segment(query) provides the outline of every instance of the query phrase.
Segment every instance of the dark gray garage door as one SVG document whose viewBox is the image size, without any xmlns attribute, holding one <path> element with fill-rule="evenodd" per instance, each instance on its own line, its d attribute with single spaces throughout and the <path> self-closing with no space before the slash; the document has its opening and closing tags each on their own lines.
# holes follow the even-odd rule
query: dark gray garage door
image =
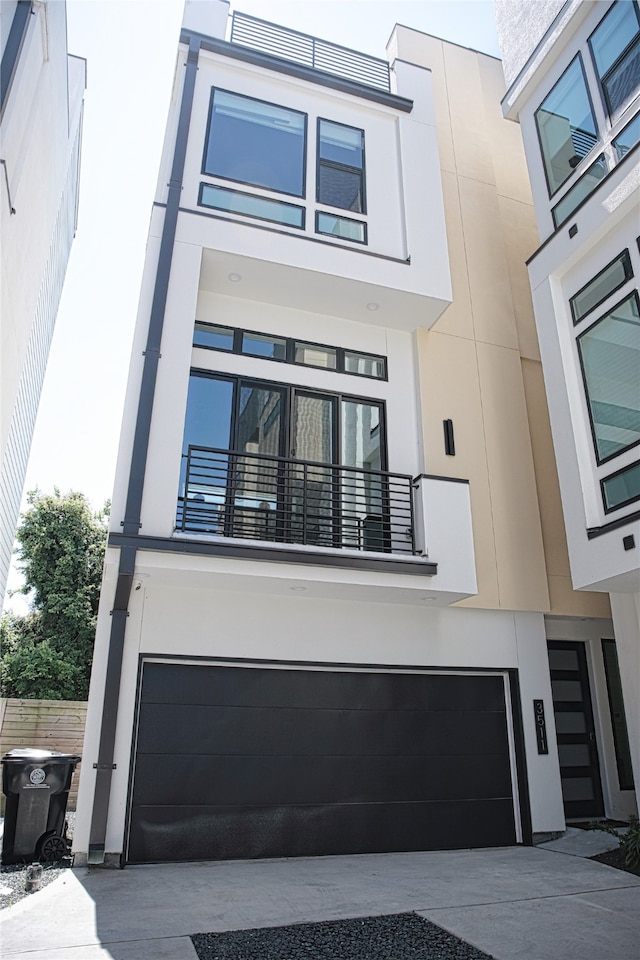
<svg viewBox="0 0 640 960">
<path fill-rule="evenodd" d="M 298 856 L 458 848 L 514 844 L 515 833 L 503 677 L 489 676 L 322 671 L 146 662 L 143 671 L 131 808 L 128 861 L 135 862 Z"/>
</svg>

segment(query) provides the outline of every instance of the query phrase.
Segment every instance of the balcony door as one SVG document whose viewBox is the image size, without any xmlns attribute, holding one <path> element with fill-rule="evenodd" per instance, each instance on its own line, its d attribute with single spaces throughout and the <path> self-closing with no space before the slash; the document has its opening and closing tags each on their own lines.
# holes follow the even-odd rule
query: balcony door
<svg viewBox="0 0 640 960">
<path fill-rule="evenodd" d="M 384 550 L 388 540 L 388 503 L 387 482 L 381 472 L 387 467 L 384 447 L 382 403 L 259 381 L 227 378 L 196 372 L 192 374 L 186 415 L 178 527 L 233 537 L 359 549 Z"/>
</svg>

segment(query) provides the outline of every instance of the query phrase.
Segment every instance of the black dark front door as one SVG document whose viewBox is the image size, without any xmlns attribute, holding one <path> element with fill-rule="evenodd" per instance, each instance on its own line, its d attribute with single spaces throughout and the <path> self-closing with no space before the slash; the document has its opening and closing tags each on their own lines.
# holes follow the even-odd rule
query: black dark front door
<svg viewBox="0 0 640 960">
<path fill-rule="evenodd" d="M 516 839 L 504 679 L 502 675 L 405 674 L 368 671 L 315 670 L 146 662 L 143 669 L 137 735 L 127 859 L 132 862 L 304 856 L 510 845 Z"/>
<path fill-rule="evenodd" d="M 565 814 L 567 819 L 586 819 L 604 815 L 599 766 L 584 644 L 579 642 L 548 641 L 548 649 L 551 681 Z"/>
</svg>

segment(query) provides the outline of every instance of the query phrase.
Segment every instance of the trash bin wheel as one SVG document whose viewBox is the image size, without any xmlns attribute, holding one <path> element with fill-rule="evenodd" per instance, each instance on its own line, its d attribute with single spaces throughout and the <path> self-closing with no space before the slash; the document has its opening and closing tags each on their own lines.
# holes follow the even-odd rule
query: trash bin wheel
<svg viewBox="0 0 640 960">
<path fill-rule="evenodd" d="M 52 834 L 44 838 L 39 845 L 39 859 L 45 862 L 56 862 L 66 856 L 68 849 L 67 841 L 62 837 L 56 834 Z"/>
</svg>

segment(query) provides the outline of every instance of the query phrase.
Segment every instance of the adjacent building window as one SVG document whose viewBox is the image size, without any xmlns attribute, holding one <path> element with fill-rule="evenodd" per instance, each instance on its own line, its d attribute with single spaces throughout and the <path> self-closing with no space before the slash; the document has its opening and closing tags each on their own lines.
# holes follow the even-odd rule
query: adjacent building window
<svg viewBox="0 0 640 960">
<path fill-rule="evenodd" d="M 640 141 L 640 112 L 622 131 L 613 142 L 616 153 L 617 159 L 620 160 Z"/>
<path fill-rule="evenodd" d="M 640 313 L 638 293 L 635 291 L 578 337 L 577 341 L 597 458 L 599 464 L 640 442 Z"/>
<path fill-rule="evenodd" d="M 552 210 L 553 223 L 556 228 L 562 225 L 591 194 L 606 174 L 607 168 L 604 155 L 600 155 L 597 159 L 571 188 L 566 192 L 564 196 Z"/>
<path fill-rule="evenodd" d="M 202 173 L 301 197 L 305 191 L 306 114 L 269 103 L 219 89 L 213 89 Z"/>
<path fill-rule="evenodd" d="M 605 105 L 610 117 L 619 113 L 636 95 L 640 87 L 640 17 L 637 4 L 634 0 L 618 0 L 610 9 L 590 38 L 589 42 L 593 58 L 600 81 Z"/>
<path fill-rule="evenodd" d="M 574 324 L 578 323 L 594 309 L 601 304 L 614 292 L 626 283 L 633 275 L 632 267 L 628 250 L 625 250 L 610 263 L 572 297 L 569 302 Z"/>
<path fill-rule="evenodd" d="M 201 182 L 200 187 L 199 204 L 210 208 L 250 217 L 297 228 L 303 229 L 305 221 L 305 208 L 296 205 Z"/>
<path fill-rule="evenodd" d="M 601 481 L 605 514 L 634 502 L 640 499 L 640 462 L 636 462 L 630 466 L 622 469 Z"/>
<path fill-rule="evenodd" d="M 574 170 L 595 145 L 598 139 L 596 124 L 590 100 L 581 59 L 579 54 L 573 61 L 540 106 L 535 115 L 550 197 L 554 194 L 572 174 Z"/>
<path fill-rule="evenodd" d="M 318 130 L 317 200 L 321 203 L 358 213 L 366 213 L 364 174 L 364 134 L 362 130 L 323 119 L 318 119 Z"/>
<path fill-rule="evenodd" d="M 301 365 L 311 366 L 348 374 L 376 379 L 387 379 L 387 357 L 290 338 L 282 337 L 197 321 L 194 328 L 193 345 L 201 348 L 228 352 Z"/>
</svg>

